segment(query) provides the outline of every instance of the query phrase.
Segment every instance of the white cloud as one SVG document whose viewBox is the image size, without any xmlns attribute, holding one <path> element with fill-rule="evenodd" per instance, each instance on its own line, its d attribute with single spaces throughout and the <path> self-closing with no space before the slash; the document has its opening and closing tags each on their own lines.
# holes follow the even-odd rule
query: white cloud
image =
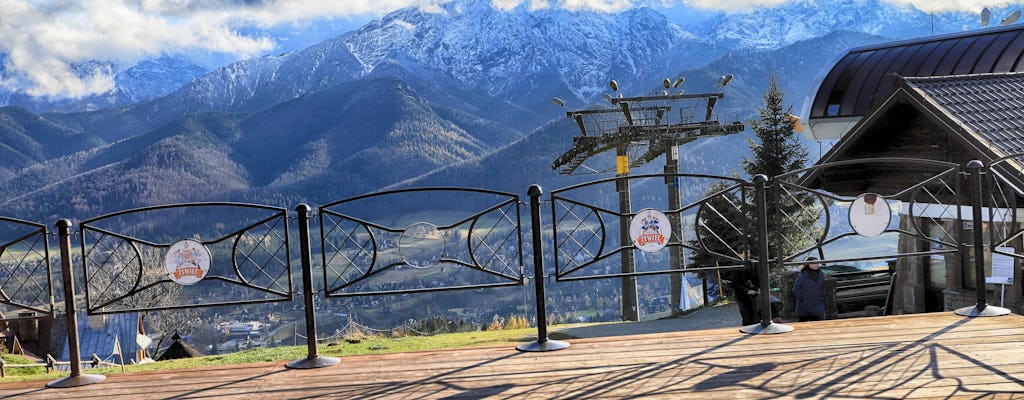
<svg viewBox="0 0 1024 400">
<path fill-rule="evenodd" d="M 684 2 L 694 7 L 712 10 L 717 10 L 733 12 L 740 11 L 747 11 L 759 7 L 770 7 L 789 2 L 792 0 L 688 0 Z"/>
<path fill-rule="evenodd" d="M 497 8 L 507 11 L 513 9 L 524 2 L 524 0 L 493 0 L 492 3 Z"/>
<path fill-rule="evenodd" d="M 547 0 L 531 0 L 529 10 L 533 11 L 552 8 L 550 4 Z"/>
<path fill-rule="evenodd" d="M 882 1 L 893 5 L 905 7 L 912 6 L 927 12 L 946 12 L 950 11 L 973 12 L 979 12 L 983 7 L 1000 8 L 1020 2 L 992 0 L 884 0 Z M 728 12 L 747 11 L 760 7 L 769 7 L 792 2 L 797 0 L 651 0 L 650 3 L 673 4 L 685 4 L 695 7 L 712 10 L 719 10 Z M 799 0 L 800 1 L 815 2 L 815 0 Z"/>
<path fill-rule="evenodd" d="M 946 12 L 950 11 L 979 12 L 985 7 L 996 8 L 1002 8 L 1016 3 L 1006 1 L 978 0 L 958 0 L 954 1 L 946 0 L 886 0 L 888 3 L 901 6 L 913 6 L 923 11 L 930 12 Z"/>
<path fill-rule="evenodd" d="M 113 89 L 112 70 L 73 72 L 68 65 L 95 60 L 111 61 L 127 67 L 143 59 L 166 53 L 189 52 L 205 52 L 225 54 L 240 58 L 262 54 L 274 49 L 275 43 L 269 38 L 251 32 L 288 23 L 299 23 L 315 19 L 376 15 L 411 5 L 430 11 L 440 11 L 439 5 L 449 0 L 360 0 L 356 1 L 278 0 L 251 1 L 237 0 L 41 0 L 0 0 L 0 52 L 8 55 L 4 65 L 5 74 L 0 80 L 2 86 L 38 96 L 79 97 Z"/>
<path fill-rule="evenodd" d="M 592 10 L 602 12 L 616 12 L 628 9 L 636 5 L 631 0 L 562 0 L 560 5 L 563 8 L 570 10 L 582 10 L 580 9 Z"/>
</svg>

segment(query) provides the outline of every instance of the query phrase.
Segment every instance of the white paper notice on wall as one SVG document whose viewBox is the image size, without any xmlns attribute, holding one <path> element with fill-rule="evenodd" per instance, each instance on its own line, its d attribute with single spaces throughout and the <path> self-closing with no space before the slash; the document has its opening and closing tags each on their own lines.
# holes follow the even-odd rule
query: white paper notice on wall
<svg viewBox="0 0 1024 400">
<path fill-rule="evenodd" d="M 992 259 L 991 276 L 986 276 L 986 283 L 993 284 L 1000 284 L 1005 285 L 1013 283 L 1014 275 L 1014 258 L 1010 256 L 993 252 Z M 1012 247 L 998 247 L 995 251 L 1012 254 L 1015 254 L 1015 249 Z"/>
</svg>

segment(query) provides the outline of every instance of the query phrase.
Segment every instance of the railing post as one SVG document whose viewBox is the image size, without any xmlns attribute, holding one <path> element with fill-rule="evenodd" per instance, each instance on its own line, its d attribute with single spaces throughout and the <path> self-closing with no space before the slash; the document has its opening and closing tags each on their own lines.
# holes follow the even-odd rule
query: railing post
<svg viewBox="0 0 1024 400">
<path fill-rule="evenodd" d="M 302 276 L 307 342 L 307 357 L 287 363 L 285 367 L 296 369 L 307 369 L 324 367 L 334 365 L 341 361 L 337 357 L 318 356 L 316 326 L 314 308 L 311 257 L 311 247 L 309 235 L 309 214 L 311 207 L 305 204 L 299 204 L 295 210 L 298 215 L 298 221 Z"/>
<path fill-rule="evenodd" d="M 78 327 L 76 311 L 74 281 L 71 259 L 70 234 L 71 221 L 67 219 L 59 219 L 56 224 L 58 231 L 64 296 L 70 365 L 70 376 L 49 382 L 46 386 L 52 388 L 65 388 L 82 386 L 101 382 L 107 378 L 103 375 L 81 374 L 80 344 L 78 334 Z"/>
<path fill-rule="evenodd" d="M 772 322 L 771 312 L 770 273 L 769 247 L 766 195 L 766 183 L 768 179 L 765 175 L 759 174 L 753 177 L 755 189 L 755 211 L 757 215 L 758 239 L 758 260 L 757 264 L 759 280 L 761 319 L 761 323 L 742 327 L 740 332 L 751 334 L 775 334 L 788 332 L 794 330 L 792 326 Z"/>
<path fill-rule="evenodd" d="M 981 170 L 984 166 L 980 160 L 972 160 L 967 164 L 970 174 L 971 201 L 972 207 L 974 262 L 977 293 L 976 305 L 958 309 L 954 312 L 959 315 L 973 317 L 982 317 L 1006 315 L 1010 313 L 1008 309 L 995 306 L 987 305 L 987 298 L 984 266 L 984 256 L 983 227 L 984 220 L 982 214 L 983 200 Z"/>
<path fill-rule="evenodd" d="M 518 345 L 516 349 L 522 351 L 539 352 L 560 350 L 570 346 L 568 342 L 547 339 L 547 317 L 545 300 L 546 296 L 544 286 L 544 274 L 542 244 L 540 208 L 540 197 L 543 191 L 539 185 L 531 185 L 529 189 L 532 239 L 534 271 L 534 281 L 536 296 L 536 306 L 538 337 L 537 341 Z"/>
<path fill-rule="evenodd" d="M 668 215 L 672 232 L 682 232 L 679 209 L 681 208 L 681 201 L 679 187 L 679 179 L 678 146 L 671 140 L 667 146 L 665 152 L 666 161 L 663 170 L 665 176 L 664 181 L 667 187 L 668 207 Z M 682 272 L 670 273 L 670 295 L 669 304 L 671 313 L 677 314 L 687 310 L 682 310 L 682 296 L 689 296 L 683 292 L 683 279 L 686 278 Z M 679 246 L 672 246 L 668 248 L 669 254 L 669 269 L 680 271 L 684 269 L 683 263 L 682 240 L 679 240 Z M 706 295 L 703 302 L 707 304 Z"/>
</svg>

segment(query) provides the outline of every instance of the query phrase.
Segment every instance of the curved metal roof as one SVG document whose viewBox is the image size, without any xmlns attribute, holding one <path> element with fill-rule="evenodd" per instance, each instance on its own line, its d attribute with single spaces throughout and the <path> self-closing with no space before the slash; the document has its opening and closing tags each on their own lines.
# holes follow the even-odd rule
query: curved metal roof
<svg viewBox="0 0 1024 400">
<path fill-rule="evenodd" d="M 813 99 L 808 117 L 814 119 L 860 117 L 885 100 L 892 92 L 897 84 L 896 75 L 907 77 L 923 77 L 1024 71 L 1024 25 L 1011 25 L 966 32 L 857 48 L 851 50 L 837 62 L 823 79 Z"/>
</svg>

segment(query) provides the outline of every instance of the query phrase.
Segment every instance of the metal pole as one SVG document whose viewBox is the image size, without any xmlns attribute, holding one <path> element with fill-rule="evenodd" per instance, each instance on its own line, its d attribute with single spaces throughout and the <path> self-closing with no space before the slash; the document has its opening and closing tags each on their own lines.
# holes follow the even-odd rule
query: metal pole
<svg viewBox="0 0 1024 400">
<path fill-rule="evenodd" d="M 314 309 L 311 258 L 311 248 L 309 236 L 309 218 L 310 206 L 300 203 L 295 210 L 298 215 L 300 250 L 302 267 L 303 291 L 307 340 L 307 358 L 293 361 L 286 364 L 287 368 L 302 369 L 319 368 L 334 365 L 340 362 L 340 358 L 322 356 L 318 356 L 316 325 Z"/>
<path fill-rule="evenodd" d="M 540 208 L 540 197 L 543 193 L 540 185 L 531 185 L 527 191 L 530 198 L 530 204 L 532 239 L 534 271 L 534 280 L 536 299 L 536 306 L 538 337 L 536 341 L 516 346 L 516 350 L 534 352 L 553 351 L 563 349 L 570 346 L 568 342 L 547 339 L 546 296 L 544 286 L 544 274 L 542 244 Z"/>
<path fill-rule="evenodd" d="M 971 160 L 967 166 L 970 171 L 970 178 L 972 209 L 974 261 L 977 299 L 975 306 L 956 309 L 955 314 L 974 317 L 979 316 L 999 316 L 1009 314 L 1009 310 L 1001 307 L 987 305 L 987 298 L 984 265 L 983 223 L 982 210 L 983 203 L 981 169 L 983 168 L 983 162 L 976 160 Z"/>
<path fill-rule="evenodd" d="M 621 287 L 622 291 L 621 310 L 623 321 L 639 321 L 638 296 L 636 278 L 633 274 L 635 269 L 632 249 L 625 249 L 621 252 L 621 273 L 630 275 L 622 276 Z M 620 241 L 624 249 L 632 241 L 629 234 L 630 221 L 624 216 L 631 213 L 630 184 L 628 178 L 628 167 L 625 171 L 621 171 L 617 176 L 616 187 L 619 197 L 619 212 L 623 217 L 619 217 Z M 620 146 L 617 151 L 617 158 L 627 157 L 626 147 Z"/>
<path fill-rule="evenodd" d="M 46 386 L 52 388 L 65 388 L 81 386 L 102 382 L 106 377 L 102 375 L 81 374 L 81 363 L 80 344 L 78 334 L 78 325 L 76 311 L 74 281 L 71 259 L 70 240 L 70 233 L 71 221 L 67 219 L 61 219 L 57 221 L 59 246 L 60 250 L 65 309 L 71 374 L 67 377 L 49 382 Z"/>
<path fill-rule="evenodd" d="M 681 202 L 676 175 L 679 171 L 678 158 L 678 148 L 674 142 L 670 142 L 665 152 L 666 156 L 666 162 L 664 167 L 665 179 L 668 193 L 668 215 L 672 231 L 675 237 L 680 241 L 679 246 L 669 247 L 669 269 L 674 270 L 683 270 L 681 249 L 682 231 L 679 215 L 676 211 L 681 208 Z M 670 278 L 670 311 L 674 314 L 682 311 L 681 306 L 682 302 L 681 298 L 684 294 L 682 290 L 683 273 L 671 273 Z"/>
<path fill-rule="evenodd" d="M 983 197 L 981 192 L 982 185 L 980 171 L 982 164 L 980 161 L 973 160 L 967 165 L 970 170 L 972 207 L 974 260 L 977 293 L 976 306 L 982 312 L 987 305 L 987 294 L 985 281 L 984 260 L 983 226 L 982 199 Z"/>
<path fill-rule="evenodd" d="M 768 179 L 765 175 L 759 174 L 753 177 L 755 189 L 755 200 L 757 217 L 758 237 L 758 256 L 757 265 L 759 278 L 761 322 L 741 328 L 741 332 L 753 334 L 773 334 L 793 331 L 793 326 L 773 323 L 771 317 L 770 270 L 769 266 L 770 262 L 768 249 L 769 243 L 766 198 L 766 190 L 765 185 Z"/>
</svg>

